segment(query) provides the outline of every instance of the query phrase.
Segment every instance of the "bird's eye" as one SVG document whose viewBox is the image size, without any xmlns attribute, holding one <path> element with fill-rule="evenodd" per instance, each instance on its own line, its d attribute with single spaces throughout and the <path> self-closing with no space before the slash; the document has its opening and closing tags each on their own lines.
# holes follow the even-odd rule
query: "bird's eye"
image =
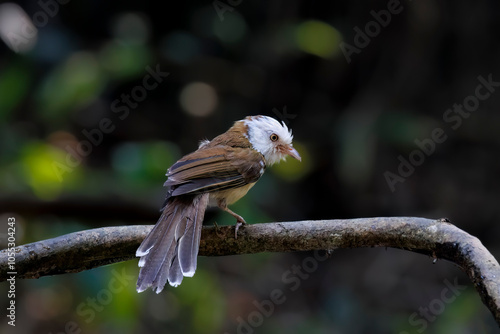
<svg viewBox="0 0 500 334">
<path fill-rule="evenodd" d="M 278 140 L 279 139 L 278 135 L 273 133 L 272 135 L 271 133 L 270 140 L 274 142 Z"/>
</svg>

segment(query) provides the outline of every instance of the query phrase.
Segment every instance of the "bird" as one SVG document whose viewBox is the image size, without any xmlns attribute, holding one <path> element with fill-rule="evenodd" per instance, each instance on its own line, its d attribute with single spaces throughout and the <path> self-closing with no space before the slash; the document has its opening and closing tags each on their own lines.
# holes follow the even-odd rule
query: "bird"
<svg viewBox="0 0 500 334">
<path fill-rule="evenodd" d="M 301 161 L 301 157 L 292 144 L 293 135 L 285 123 L 268 116 L 254 115 L 235 122 L 229 130 L 211 140 L 201 141 L 197 150 L 181 158 L 166 171 L 167 181 L 163 184 L 167 189 L 166 197 L 157 223 L 143 241 L 136 252 L 139 262 L 140 270 L 136 287 L 138 292 L 142 292 L 149 288 L 160 294 L 167 282 L 174 287 L 180 285 L 184 277 L 191 277 L 195 274 L 203 220 L 207 206 L 217 206 L 236 218 L 235 238 L 237 238 L 238 229 L 246 223 L 243 217 L 229 209 L 228 205 L 232 204 L 244 196 L 255 184 L 263 174 L 267 167 L 279 162 L 289 156 Z"/>
</svg>

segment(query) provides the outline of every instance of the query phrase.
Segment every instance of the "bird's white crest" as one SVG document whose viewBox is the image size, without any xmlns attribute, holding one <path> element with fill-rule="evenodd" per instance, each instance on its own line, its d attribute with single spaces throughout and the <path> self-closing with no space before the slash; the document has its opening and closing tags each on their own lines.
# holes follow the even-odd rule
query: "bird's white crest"
<svg viewBox="0 0 500 334">
<path fill-rule="evenodd" d="M 278 162 L 286 157 L 286 154 L 284 154 L 278 150 L 278 145 L 283 145 L 290 146 L 292 143 L 293 135 L 284 122 L 281 124 L 273 118 L 266 116 L 252 116 L 254 117 L 249 117 L 243 120 L 248 129 L 248 138 L 254 149 L 261 153 L 264 157 L 268 165 L 271 165 Z M 270 137 L 274 134 L 278 136 L 278 141 L 272 141 Z"/>
</svg>

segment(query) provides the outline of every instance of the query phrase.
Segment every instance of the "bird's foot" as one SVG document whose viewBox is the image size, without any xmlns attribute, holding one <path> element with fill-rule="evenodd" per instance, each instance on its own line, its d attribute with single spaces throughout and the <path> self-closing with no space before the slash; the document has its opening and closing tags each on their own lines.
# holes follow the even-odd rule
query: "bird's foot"
<svg viewBox="0 0 500 334">
<path fill-rule="evenodd" d="M 243 219 L 238 219 L 235 227 L 235 239 L 237 239 L 237 235 L 239 228 L 247 224 L 246 223 Z"/>
<path fill-rule="evenodd" d="M 225 200 L 220 200 L 222 201 L 218 201 L 218 207 L 232 215 L 237 221 L 237 223 L 235 227 L 235 239 L 237 239 L 237 233 L 240 227 L 245 225 L 246 223 L 244 219 L 239 215 L 234 212 L 228 208 Z"/>
</svg>

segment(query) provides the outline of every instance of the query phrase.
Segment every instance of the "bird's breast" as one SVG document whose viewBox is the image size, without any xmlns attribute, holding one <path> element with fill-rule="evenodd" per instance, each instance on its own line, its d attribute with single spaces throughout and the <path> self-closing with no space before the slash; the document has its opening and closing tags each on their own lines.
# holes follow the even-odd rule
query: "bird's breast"
<svg viewBox="0 0 500 334">
<path fill-rule="evenodd" d="M 210 205 L 216 205 L 217 201 L 224 200 L 226 201 L 227 205 L 234 203 L 244 196 L 245 196 L 248 191 L 255 185 L 255 182 L 241 187 L 230 189 L 210 193 Z"/>
</svg>

